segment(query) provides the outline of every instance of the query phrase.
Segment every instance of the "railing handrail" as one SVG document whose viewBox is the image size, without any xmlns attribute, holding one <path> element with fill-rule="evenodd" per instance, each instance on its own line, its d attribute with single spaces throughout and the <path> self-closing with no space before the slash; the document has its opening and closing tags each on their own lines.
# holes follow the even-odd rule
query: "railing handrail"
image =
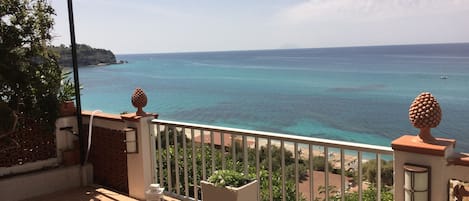
<svg viewBox="0 0 469 201">
<path fill-rule="evenodd" d="M 326 139 L 320 138 L 300 136 L 295 135 L 253 130 L 233 128 L 200 124 L 172 121 L 168 120 L 154 119 L 151 123 L 158 124 L 163 124 L 177 126 L 182 126 L 186 128 L 200 128 L 214 131 L 227 132 L 231 134 L 242 134 L 246 136 L 264 138 L 269 138 L 273 140 L 282 140 L 286 138 L 293 142 L 323 146 L 335 148 L 339 148 L 358 151 L 392 155 L 394 150 L 390 147 L 360 143 Z"/>
</svg>

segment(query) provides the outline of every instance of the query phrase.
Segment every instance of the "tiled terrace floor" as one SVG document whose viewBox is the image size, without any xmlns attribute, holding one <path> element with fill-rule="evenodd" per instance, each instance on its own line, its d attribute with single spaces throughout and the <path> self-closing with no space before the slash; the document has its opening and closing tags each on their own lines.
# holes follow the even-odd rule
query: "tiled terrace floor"
<svg viewBox="0 0 469 201">
<path fill-rule="evenodd" d="M 58 192 L 28 199 L 22 201 L 65 201 L 63 200 L 70 201 L 138 201 L 137 199 L 131 198 L 122 194 L 109 190 L 99 186 L 90 186 L 86 187 L 82 187 Z M 170 201 L 177 201 L 176 199 L 165 197 L 165 200 Z"/>
</svg>

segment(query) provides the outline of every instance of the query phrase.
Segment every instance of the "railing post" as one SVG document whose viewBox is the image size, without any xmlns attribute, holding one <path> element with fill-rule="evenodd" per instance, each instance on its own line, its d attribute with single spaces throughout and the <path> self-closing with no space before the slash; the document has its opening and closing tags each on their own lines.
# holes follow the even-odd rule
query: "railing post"
<svg viewBox="0 0 469 201">
<path fill-rule="evenodd" d="M 128 176 L 129 194 L 130 196 L 141 200 L 145 200 L 145 192 L 152 182 L 154 171 L 152 168 L 152 162 L 151 157 L 152 157 L 151 142 L 151 134 L 150 130 L 151 126 L 151 120 L 157 118 L 158 114 L 151 114 L 143 112 L 142 108 L 147 104 L 146 96 L 142 89 L 136 89 L 132 97 L 132 104 L 139 109 L 136 113 L 132 113 L 121 115 L 121 117 L 124 121 L 126 127 L 135 129 L 137 137 L 136 136 L 137 146 L 137 153 L 128 153 L 127 156 Z"/>
<path fill-rule="evenodd" d="M 439 105 L 435 98 L 428 92 L 424 92 L 417 96 L 411 105 L 409 111 L 409 118 L 413 126 L 420 129 L 419 135 L 405 135 L 393 141 L 391 146 L 394 150 L 394 197 L 395 201 L 414 200 L 448 200 L 448 193 L 449 169 L 448 162 L 454 155 L 454 151 L 456 140 L 452 139 L 434 138 L 430 132 L 431 128 L 437 127 L 441 119 L 441 110 Z"/>
<path fill-rule="evenodd" d="M 428 178 L 428 200 L 448 200 L 447 190 L 448 180 L 446 173 L 447 171 L 447 160 L 452 154 L 454 146 L 456 141 L 451 139 L 446 139 L 438 138 L 438 144 L 431 144 L 418 141 L 417 136 L 404 135 L 392 142 L 392 147 L 394 150 L 394 187 L 395 193 L 394 197 L 395 201 L 405 201 L 405 165 L 423 166 L 428 167 L 429 171 Z"/>
</svg>

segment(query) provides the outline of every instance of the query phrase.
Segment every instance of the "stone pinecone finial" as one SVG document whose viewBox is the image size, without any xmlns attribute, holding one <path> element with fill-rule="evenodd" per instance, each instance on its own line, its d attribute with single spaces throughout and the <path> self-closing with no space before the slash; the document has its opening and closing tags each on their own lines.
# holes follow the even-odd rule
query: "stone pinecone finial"
<svg viewBox="0 0 469 201">
<path fill-rule="evenodd" d="M 146 106 L 147 104 L 147 97 L 143 90 L 140 88 L 136 88 L 131 98 L 132 105 L 137 108 L 137 110 L 136 114 L 140 116 L 146 115 L 142 108 Z"/>
<path fill-rule="evenodd" d="M 435 140 L 431 134 L 430 129 L 438 126 L 441 120 L 442 114 L 440 106 L 435 97 L 434 98 L 430 92 L 424 92 L 417 96 L 414 100 L 411 105 L 409 109 L 409 119 L 413 125 L 415 127 L 420 129 L 419 137 L 425 142 L 434 142 Z"/>
</svg>

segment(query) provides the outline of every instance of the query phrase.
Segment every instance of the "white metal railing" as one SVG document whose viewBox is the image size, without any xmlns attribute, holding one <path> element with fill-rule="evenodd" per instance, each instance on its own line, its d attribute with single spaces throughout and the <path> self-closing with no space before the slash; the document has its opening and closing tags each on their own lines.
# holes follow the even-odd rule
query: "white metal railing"
<svg viewBox="0 0 469 201">
<path fill-rule="evenodd" d="M 153 162 L 155 173 L 154 182 L 159 183 L 166 188 L 166 193 L 187 200 L 200 199 L 200 181 L 208 178 L 212 172 L 221 169 L 234 169 L 247 173 L 254 173 L 258 179 L 266 183 L 258 186 L 268 193 L 259 194 L 259 200 L 291 200 L 292 193 L 295 200 L 346 200 L 347 194 L 354 193 L 358 194 L 358 200 L 363 200 L 363 191 L 375 184 L 375 199 L 380 200 L 383 187 L 381 177 L 383 160 L 393 160 L 393 150 L 388 147 L 332 140 L 275 133 L 195 124 L 154 119 L 151 128 L 155 150 L 153 150 Z M 364 181 L 363 168 L 364 163 L 371 160 L 379 161 L 375 168 L 377 177 L 373 184 Z M 331 186 L 331 175 L 335 178 L 340 177 L 339 186 Z M 352 189 L 349 185 L 348 178 L 355 178 L 356 186 Z M 324 179 L 314 178 L 315 172 L 323 175 Z M 323 169 L 316 167 L 318 159 Z M 280 161 L 274 161 L 278 156 Z M 316 186 L 322 186 L 320 191 Z M 280 186 L 280 196 L 277 190 Z M 337 193 L 334 188 L 340 188 Z M 364 183 L 369 183 L 365 187 Z"/>
</svg>

